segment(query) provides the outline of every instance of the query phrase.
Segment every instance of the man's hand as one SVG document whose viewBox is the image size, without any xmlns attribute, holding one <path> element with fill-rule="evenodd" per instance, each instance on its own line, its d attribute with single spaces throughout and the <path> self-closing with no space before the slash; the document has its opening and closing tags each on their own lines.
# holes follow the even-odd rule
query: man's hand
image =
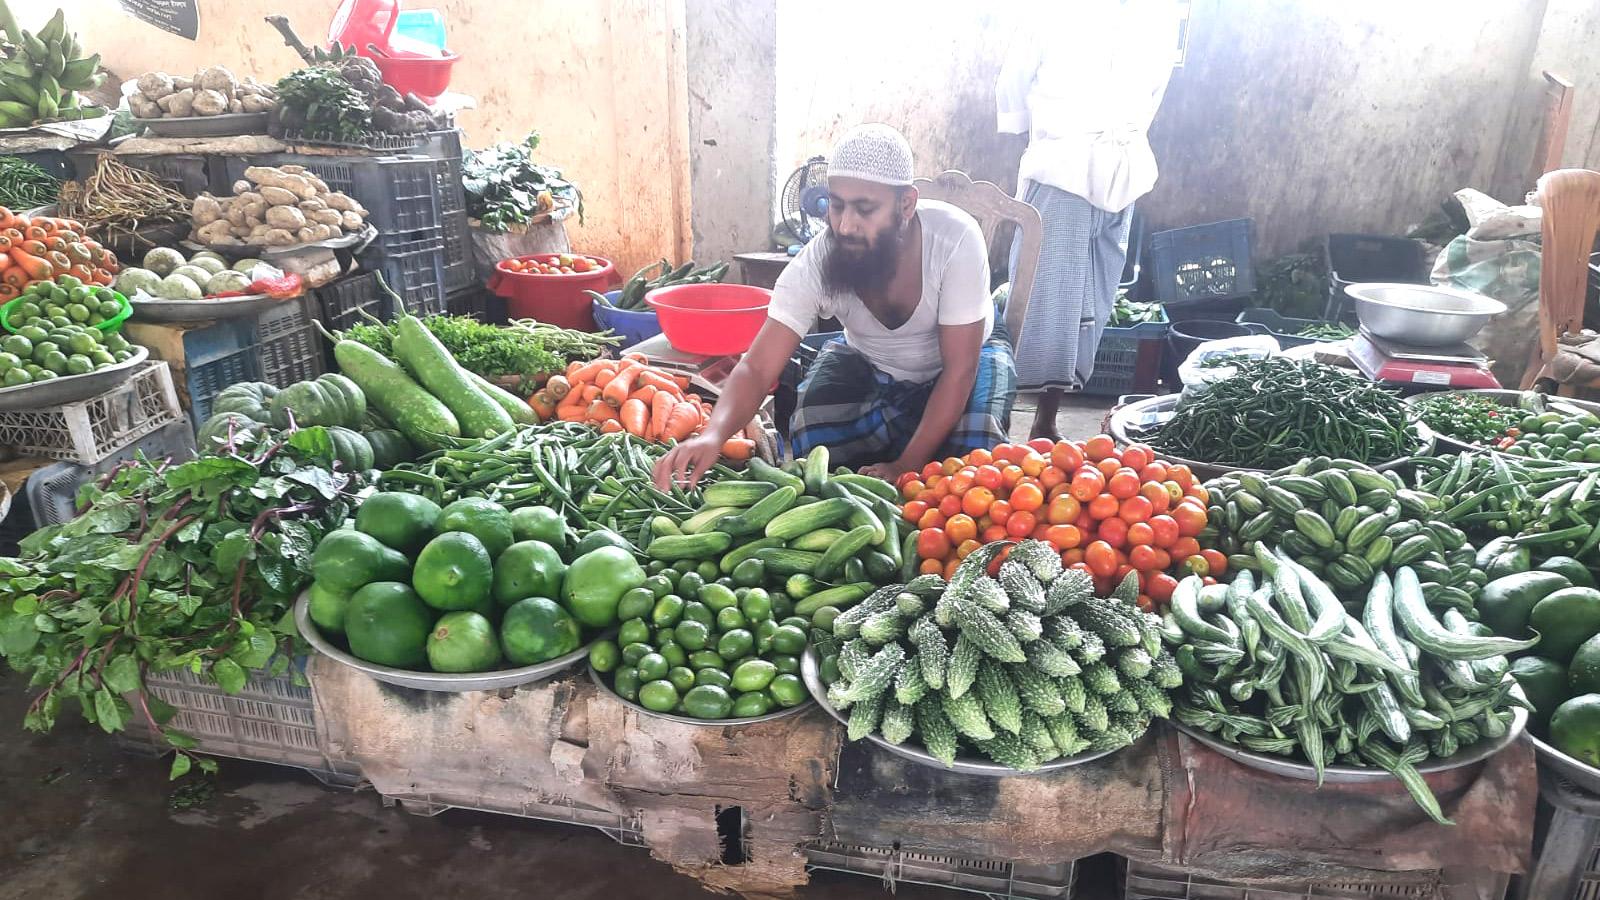
<svg viewBox="0 0 1600 900">
<path fill-rule="evenodd" d="M 674 482 L 685 488 L 692 488 L 719 459 L 722 442 L 710 433 L 703 433 L 678 444 L 659 460 L 653 470 L 653 480 L 658 489 L 668 492 Z"/>
<path fill-rule="evenodd" d="M 879 478 L 892 484 L 904 473 L 914 467 L 899 460 L 895 460 L 866 466 L 860 469 L 860 474 Z"/>
</svg>

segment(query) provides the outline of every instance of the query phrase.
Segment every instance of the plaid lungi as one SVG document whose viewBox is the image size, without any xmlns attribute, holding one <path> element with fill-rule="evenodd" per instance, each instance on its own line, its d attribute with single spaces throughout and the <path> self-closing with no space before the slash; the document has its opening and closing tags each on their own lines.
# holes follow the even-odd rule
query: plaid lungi
<svg viewBox="0 0 1600 900">
<path fill-rule="evenodd" d="M 791 443 L 794 456 L 802 456 L 818 445 L 828 445 L 832 464 L 854 468 L 896 459 L 914 434 L 936 382 L 899 382 L 872 366 L 869 360 L 839 337 L 824 345 L 799 388 L 796 408 L 791 420 Z M 1008 440 L 1009 420 L 1016 393 L 1016 373 L 1011 347 L 1002 322 L 996 321 L 993 332 L 981 349 L 973 389 L 966 408 L 939 451 L 940 456 L 960 455 L 978 447 L 989 448 Z"/>
</svg>

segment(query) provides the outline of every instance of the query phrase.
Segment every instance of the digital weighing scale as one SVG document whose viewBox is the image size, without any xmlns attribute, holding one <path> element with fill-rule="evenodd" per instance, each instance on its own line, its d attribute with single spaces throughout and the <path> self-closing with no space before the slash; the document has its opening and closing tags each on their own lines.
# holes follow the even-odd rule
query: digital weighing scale
<svg viewBox="0 0 1600 900">
<path fill-rule="evenodd" d="M 1464 342 L 1444 346 L 1426 347 L 1409 346 L 1374 335 L 1363 328 L 1348 343 L 1347 354 L 1356 367 L 1370 379 L 1400 385 L 1414 385 L 1435 388 L 1500 388 L 1500 384 L 1489 369 L 1489 359 L 1481 352 Z"/>
</svg>

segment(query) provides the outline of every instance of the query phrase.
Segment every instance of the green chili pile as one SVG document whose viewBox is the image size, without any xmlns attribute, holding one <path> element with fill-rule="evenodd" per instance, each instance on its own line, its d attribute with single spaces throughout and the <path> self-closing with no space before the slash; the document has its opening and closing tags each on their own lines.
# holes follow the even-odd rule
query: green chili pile
<svg viewBox="0 0 1600 900">
<path fill-rule="evenodd" d="M 19 212 L 56 203 L 60 190 L 60 182 L 38 166 L 17 157 L 0 155 L 0 205 Z"/>
<path fill-rule="evenodd" d="M 1387 462 L 1410 454 L 1419 444 L 1399 396 L 1360 377 L 1320 363 L 1273 357 L 1237 362 L 1235 375 L 1210 384 L 1201 396 L 1181 403 L 1174 417 L 1147 440 L 1156 449 L 1201 462 L 1274 469 L 1308 458 L 1323 456 L 1349 459 L 1370 464 Z"/>
<path fill-rule="evenodd" d="M 1473 394 L 1442 393 L 1419 399 L 1414 405 L 1413 410 L 1419 419 L 1436 432 L 1470 443 L 1487 444 L 1497 440 L 1520 421 L 1519 410 L 1503 407 L 1498 401 Z"/>
<path fill-rule="evenodd" d="M 1313 339 L 1319 341 L 1337 341 L 1353 336 L 1357 331 L 1346 324 L 1335 322 L 1319 322 L 1307 326 L 1295 332 L 1295 336 Z"/>
</svg>

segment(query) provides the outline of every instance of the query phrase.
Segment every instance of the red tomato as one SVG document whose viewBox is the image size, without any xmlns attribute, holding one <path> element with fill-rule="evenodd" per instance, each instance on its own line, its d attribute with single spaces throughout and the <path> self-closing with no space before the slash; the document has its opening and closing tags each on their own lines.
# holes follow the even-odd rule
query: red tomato
<svg viewBox="0 0 1600 900">
<path fill-rule="evenodd" d="M 1154 613 L 1156 604 L 1153 599 L 1145 593 L 1139 593 L 1136 598 L 1135 604 L 1138 609 L 1147 613 Z"/>
<path fill-rule="evenodd" d="M 1152 458 L 1152 454 L 1148 447 L 1134 443 L 1121 452 L 1122 464 L 1136 471 L 1141 469 L 1148 465 Z"/>
<path fill-rule="evenodd" d="M 1126 563 L 1120 563 L 1114 571 L 1111 580 L 1114 585 L 1120 585 L 1125 578 L 1131 573 L 1136 571 L 1133 566 Z"/>
<path fill-rule="evenodd" d="M 1150 518 L 1149 523 L 1153 533 L 1153 543 L 1156 547 L 1165 548 L 1171 548 L 1181 535 L 1177 521 L 1171 515 L 1157 515 Z"/>
<path fill-rule="evenodd" d="M 1093 461 L 1100 461 L 1112 456 L 1115 452 L 1115 443 L 1112 437 L 1101 433 L 1085 441 L 1084 454 L 1087 459 Z"/>
<path fill-rule="evenodd" d="M 942 575 L 947 581 L 952 579 L 962 560 L 951 557 L 946 563 L 943 570 Z"/>
<path fill-rule="evenodd" d="M 1129 562 L 1135 569 L 1143 571 L 1160 571 L 1163 567 L 1158 564 L 1158 551 L 1148 545 L 1135 545 L 1129 552 Z"/>
<path fill-rule="evenodd" d="M 1051 526 L 1042 521 L 1038 521 L 1030 536 L 1033 540 L 1044 541 L 1048 540 L 1048 531 Z"/>
<path fill-rule="evenodd" d="M 1185 489 L 1185 496 L 1199 501 L 1204 506 L 1209 504 L 1209 493 L 1201 484 L 1194 484 Z"/>
<path fill-rule="evenodd" d="M 1228 566 L 1227 557 L 1219 551 L 1214 549 L 1203 549 L 1200 554 L 1208 564 L 1208 574 L 1214 576 L 1221 576 L 1227 573 Z"/>
<path fill-rule="evenodd" d="M 1206 509 L 1195 500 L 1185 500 L 1172 511 L 1172 516 L 1177 522 L 1180 534 L 1187 537 L 1198 535 L 1205 527 L 1207 523 Z"/>
<path fill-rule="evenodd" d="M 1001 564 L 1007 559 L 1014 548 L 1015 544 L 1009 544 L 1004 546 L 988 566 L 987 573 L 992 577 L 996 577 Z"/>
<path fill-rule="evenodd" d="M 1083 464 L 1084 459 L 1082 451 L 1071 442 L 1061 441 L 1054 444 L 1050 452 L 1050 458 L 1053 465 L 1068 473 L 1075 471 Z"/>
<path fill-rule="evenodd" d="M 1122 468 L 1120 460 L 1113 456 L 1100 460 L 1094 464 L 1099 471 L 1108 478 L 1114 475 Z"/>
<path fill-rule="evenodd" d="M 950 542 L 957 544 L 977 538 L 978 529 L 975 520 L 969 515 L 957 513 L 949 518 L 944 528 L 946 535 Z"/>
<path fill-rule="evenodd" d="M 953 494 L 959 495 L 964 493 L 975 484 L 976 469 L 968 467 L 960 470 L 951 476 L 951 484 L 950 489 Z"/>
<path fill-rule="evenodd" d="M 1051 491 L 1065 483 L 1067 479 L 1067 473 L 1053 465 L 1047 465 L 1038 476 L 1040 487 L 1047 491 Z"/>
<path fill-rule="evenodd" d="M 996 524 L 992 524 L 985 527 L 980 536 L 981 540 L 985 543 L 991 543 L 1004 540 L 1009 536 L 1004 525 Z"/>
<path fill-rule="evenodd" d="M 1158 513 L 1164 512 L 1169 509 L 1173 501 L 1163 486 L 1155 482 L 1146 482 L 1140 485 L 1139 494 L 1151 502 L 1153 509 Z"/>
<path fill-rule="evenodd" d="M 1082 539 L 1080 530 L 1073 525 L 1058 524 L 1049 525 L 1045 539 L 1058 550 L 1066 550 L 1078 546 Z"/>
<path fill-rule="evenodd" d="M 1177 580 L 1169 575 L 1161 573 L 1151 575 L 1145 586 L 1146 591 L 1157 603 L 1164 603 L 1168 602 L 1177 585 Z"/>
<path fill-rule="evenodd" d="M 1130 524 L 1127 536 L 1128 542 L 1132 545 L 1152 545 L 1154 538 L 1154 530 L 1147 520 Z"/>
<path fill-rule="evenodd" d="M 583 273 L 590 271 L 594 267 L 590 260 L 585 258 L 581 258 L 574 261 L 572 268 L 574 272 Z"/>
<path fill-rule="evenodd" d="M 1025 475 L 1032 477 L 1038 477 L 1049 465 L 1048 459 L 1031 450 L 1020 460 L 1019 464 Z"/>
<path fill-rule="evenodd" d="M 928 510 L 928 503 L 918 500 L 913 500 L 906 503 L 902 510 L 902 517 L 909 523 L 916 524 L 920 519 Z"/>
<path fill-rule="evenodd" d="M 996 525 L 1004 525 L 1012 512 L 1012 506 L 1007 500 L 997 500 L 991 503 L 987 511 L 987 515 Z"/>
<path fill-rule="evenodd" d="M 1154 512 L 1153 506 L 1147 498 L 1137 495 L 1122 501 L 1118 514 L 1121 519 L 1129 524 L 1146 522 Z"/>
<path fill-rule="evenodd" d="M 1120 500 L 1124 500 L 1136 496 L 1140 491 L 1141 486 L 1135 471 L 1128 468 L 1120 468 L 1107 480 L 1107 492 Z"/>
<path fill-rule="evenodd" d="M 1182 537 L 1168 550 L 1174 562 L 1180 562 L 1199 555 L 1202 549 L 1193 537 Z"/>
<path fill-rule="evenodd" d="M 978 448 L 969 452 L 965 457 L 968 464 L 980 467 L 990 464 L 994 458 L 992 453 L 988 449 Z"/>
<path fill-rule="evenodd" d="M 963 511 L 963 497 L 952 494 L 948 495 L 941 499 L 938 507 L 938 511 L 947 518 L 959 514 Z"/>
<path fill-rule="evenodd" d="M 1081 510 L 1081 504 L 1071 496 L 1062 495 L 1051 499 L 1047 508 L 1046 518 L 1049 523 L 1055 525 L 1070 524 L 1076 519 Z"/>
<path fill-rule="evenodd" d="M 1097 495 L 1088 505 L 1088 511 L 1091 518 L 1095 520 L 1102 520 L 1115 517 L 1119 509 L 1119 504 L 1116 498 L 1108 493 Z"/>
<path fill-rule="evenodd" d="M 916 523 L 919 529 L 940 528 L 945 524 L 946 517 L 935 508 L 933 509 L 928 509 Z"/>
<path fill-rule="evenodd" d="M 1161 482 L 1167 480 L 1169 476 L 1167 465 L 1158 460 L 1150 463 L 1140 469 L 1139 474 L 1142 482 Z"/>
<path fill-rule="evenodd" d="M 908 479 L 902 479 L 901 484 L 899 489 L 901 496 L 904 500 L 911 500 L 916 498 L 922 491 L 926 490 L 926 485 L 918 479 L 914 477 Z M 914 473 L 905 473 L 907 474 L 914 475 Z"/>
<path fill-rule="evenodd" d="M 1086 552 L 1080 547 L 1075 547 L 1062 552 L 1062 560 L 1063 566 L 1071 568 L 1078 568 L 1083 567 L 1083 559 Z M 1086 567 L 1080 569 L 1086 571 Z"/>
<path fill-rule="evenodd" d="M 918 568 L 919 574 L 943 575 L 945 568 L 944 561 L 936 559 L 924 559 L 919 563 Z"/>
<path fill-rule="evenodd" d="M 1088 567 L 1090 574 L 1100 578 L 1108 578 L 1115 572 L 1117 565 L 1115 549 L 1104 541 L 1097 540 L 1092 542 L 1084 550 L 1084 562 Z"/>
<path fill-rule="evenodd" d="M 1182 561 L 1181 566 L 1187 573 L 1200 576 L 1208 576 L 1211 574 L 1208 562 L 1204 556 L 1196 554 L 1186 558 Z"/>
<path fill-rule="evenodd" d="M 929 462 L 923 466 L 920 474 L 923 481 L 930 483 L 936 478 L 944 474 L 943 465 L 939 462 Z"/>
<path fill-rule="evenodd" d="M 963 512 L 970 516 L 977 517 L 986 515 L 994 501 L 994 494 L 988 487 L 974 486 L 961 497 L 961 507 Z"/>
<path fill-rule="evenodd" d="M 992 491 L 1000 488 L 1002 481 L 1002 473 L 1000 469 L 992 465 L 984 464 L 978 466 L 974 480 L 979 485 Z"/>
<path fill-rule="evenodd" d="M 956 457 L 948 457 L 941 462 L 942 473 L 948 476 L 952 476 L 965 467 L 965 463 L 960 459 Z"/>
<path fill-rule="evenodd" d="M 1015 487 L 1025 476 L 1024 469 L 1016 465 L 1007 465 L 1002 471 L 1002 486 L 1007 489 Z"/>
<path fill-rule="evenodd" d="M 1014 510 L 1023 511 L 1033 511 L 1039 509 L 1044 503 L 1044 496 L 1039 487 L 1033 484 L 1021 483 L 1010 494 L 1009 501 Z"/>
<path fill-rule="evenodd" d="M 937 527 L 920 529 L 916 542 L 918 556 L 924 559 L 943 559 L 951 553 L 951 543 L 944 530 Z"/>
<path fill-rule="evenodd" d="M 1175 482 L 1182 488 L 1188 488 L 1193 482 L 1192 473 L 1189 467 L 1183 464 L 1174 464 L 1169 467 L 1169 476 L 1171 480 Z"/>
<path fill-rule="evenodd" d="M 1009 443 L 1002 443 L 994 447 L 991 452 L 993 459 L 997 465 L 1003 468 L 1003 463 L 1009 463 L 1013 445 Z"/>
<path fill-rule="evenodd" d="M 1071 481 L 1070 495 L 1082 503 L 1088 503 L 1101 494 L 1105 487 L 1105 477 L 1099 471 L 1089 467 L 1079 468 Z"/>
<path fill-rule="evenodd" d="M 967 540 L 960 543 L 956 549 L 956 559 L 964 559 L 983 544 L 976 540 Z"/>
<path fill-rule="evenodd" d="M 1053 450 L 1055 443 L 1049 439 L 1041 437 L 1032 439 L 1027 442 L 1027 446 L 1041 455 L 1048 456 Z"/>
<path fill-rule="evenodd" d="M 1095 531 L 1095 537 L 1119 549 L 1127 546 L 1128 527 L 1121 519 L 1113 517 L 1100 522 Z"/>
<path fill-rule="evenodd" d="M 1029 511 L 1013 511 L 1006 521 L 1006 530 L 1011 536 L 1019 539 L 1031 536 L 1037 524 L 1036 517 Z"/>
</svg>

